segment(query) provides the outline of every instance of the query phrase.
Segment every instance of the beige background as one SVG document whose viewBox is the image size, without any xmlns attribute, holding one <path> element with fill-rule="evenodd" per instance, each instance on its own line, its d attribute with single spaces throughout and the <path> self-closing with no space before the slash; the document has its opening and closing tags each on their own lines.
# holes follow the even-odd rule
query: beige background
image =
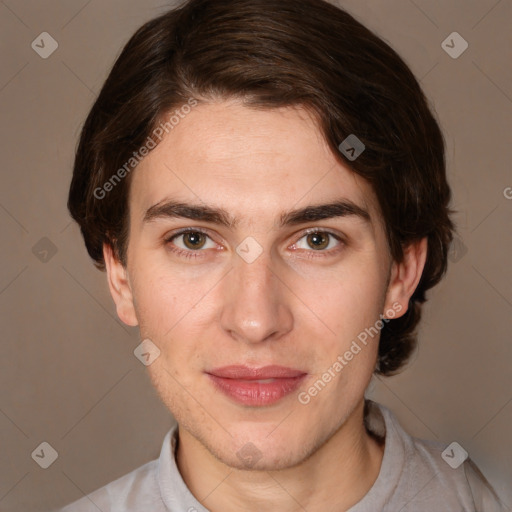
<svg viewBox="0 0 512 512">
<path fill-rule="evenodd" d="M 76 499 L 158 456 L 162 440 L 173 420 L 154 393 L 143 366 L 132 354 L 139 341 L 137 331 L 118 322 L 104 277 L 89 261 L 76 225 L 70 223 L 66 208 L 73 153 L 82 122 L 123 44 L 140 24 L 167 9 L 163 1 L 143 0 L 0 0 L 0 122 L 1 160 L 0 219 L 2 262 L 0 269 L 0 308 L 2 337 L 0 421 L 0 511 L 45 511 Z M 454 250 L 447 278 L 431 295 L 421 330 L 421 346 L 409 368 L 402 375 L 386 380 L 375 379 L 371 395 L 394 410 L 410 434 L 424 438 L 459 442 L 487 475 L 508 507 L 512 507 L 512 346 L 510 332 L 512 325 L 512 198 L 511 149 L 512 100 L 511 1 L 413 0 L 349 0 L 340 3 L 385 39 L 408 61 L 435 107 L 446 136 L 450 181 L 454 190 L 454 206 L 458 211 L 460 240 Z M 35 463 L 30 454 L 45 440 L 58 452 L 58 459 L 45 471 Z M 42 59 L 30 46 L 42 31 L 50 33 L 60 46 L 48 59 Z M 460 58 L 452 59 L 440 45 L 455 30 L 470 44 Z"/>
</svg>

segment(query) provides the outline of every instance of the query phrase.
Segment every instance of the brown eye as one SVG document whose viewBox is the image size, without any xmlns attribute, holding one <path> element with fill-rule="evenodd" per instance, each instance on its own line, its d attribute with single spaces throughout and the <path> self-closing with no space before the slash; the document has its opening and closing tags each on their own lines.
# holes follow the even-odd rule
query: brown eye
<svg viewBox="0 0 512 512">
<path fill-rule="evenodd" d="M 341 250 L 344 245 L 344 241 L 341 236 L 321 229 L 311 229 L 304 234 L 293 246 L 293 250 L 298 249 L 310 254 L 306 257 L 313 257 L 313 253 L 318 253 L 317 256 L 322 256 L 335 255 Z"/>
<path fill-rule="evenodd" d="M 207 236 L 200 232 L 195 232 L 191 231 L 191 232 L 184 233 L 179 236 L 183 236 L 183 242 L 185 246 L 189 249 L 194 250 L 201 249 L 205 245 Z"/>
<path fill-rule="evenodd" d="M 326 248 L 329 244 L 329 240 L 330 234 L 323 232 L 315 232 L 307 235 L 307 242 L 309 246 L 315 250 L 321 250 Z"/>
<path fill-rule="evenodd" d="M 164 238 L 167 249 L 180 257 L 191 258 L 197 258 L 211 256 L 211 251 L 207 251 L 207 249 L 219 249 L 217 245 L 208 234 L 200 229 L 187 228 Z"/>
</svg>

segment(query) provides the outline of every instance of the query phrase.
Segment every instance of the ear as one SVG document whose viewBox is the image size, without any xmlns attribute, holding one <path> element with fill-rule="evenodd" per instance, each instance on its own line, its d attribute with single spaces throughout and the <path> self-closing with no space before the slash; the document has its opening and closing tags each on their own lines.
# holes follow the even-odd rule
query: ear
<svg viewBox="0 0 512 512">
<path fill-rule="evenodd" d="M 126 269 L 114 254 L 111 246 L 107 244 L 103 244 L 103 252 L 107 274 L 109 289 L 116 306 L 118 317 L 126 324 L 130 326 L 137 326 L 138 322 L 135 311 L 133 297 Z"/>
<path fill-rule="evenodd" d="M 407 311 L 410 298 L 414 292 L 421 278 L 426 260 L 428 246 L 426 237 L 411 243 L 404 250 L 404 257 L 402 263 L 393 262 L 386 297 L 384 313 L 384 317 L 386 317 L 386 311 L 392 310 L 396 313 L 392 318 L 397 318 L 403 316 Z"/>
</svg>

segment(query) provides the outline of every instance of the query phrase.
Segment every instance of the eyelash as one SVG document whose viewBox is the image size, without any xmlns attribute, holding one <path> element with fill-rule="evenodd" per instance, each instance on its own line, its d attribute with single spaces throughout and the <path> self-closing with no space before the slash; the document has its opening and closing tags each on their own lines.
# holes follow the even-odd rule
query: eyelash
<svg viewBox="0 0 512 512">
<path fill-rule="evenodd" d="M 189 227 L 177 232 L 165 238 L 166 245 L 171 245 L 171 243 L 175 238 L 188 233 L 200 233 L 206 236 L 212 240 L 207 231 L 200 228 Z M 339 242 L 343 246 L 345 243 L 344 239 L 339 235 L 327 230 L 316 228 L 310 228 L 303 232 L 299 239 L 300 240 L 310 234 L 326 234 L 331 236 Z M 341 249 L 341 247 L 333 249 L 328 250 L 330 251 L 320 250 L 321 251 L 308 250 L 307 258 L 312 259 L 314 258 L 331 256 L 337 254 Z M 195 251 L 191 250 L 186 250 L 175 248 L 170 248 L 170 250 L 179 256 L 182 256 L 186 258 L 197 258 L 204 257 L 200 253 L 205 251 L 200 250 Z M 323 253 L 327 253 L 327 256 L 320 254 L 314 255 L 315 252 Z"/>
<path fill-rule="evenodd" d="M 184 234 L 191 233 L 200 233 L 211 238 L 208 233 L 204 230 L 200 228 L 186 228 L 175 233 L 165 238 L 166 245 L 170 245 L 173 240 L 178 237 Z M 205 251 L 197 250 L 198 251 L 186 250 L 176 248 L 171 248 L 170 250 L 175 253 L 186 258 L 195 258 L 202 257 L 200 253 Z"/>
</svg>

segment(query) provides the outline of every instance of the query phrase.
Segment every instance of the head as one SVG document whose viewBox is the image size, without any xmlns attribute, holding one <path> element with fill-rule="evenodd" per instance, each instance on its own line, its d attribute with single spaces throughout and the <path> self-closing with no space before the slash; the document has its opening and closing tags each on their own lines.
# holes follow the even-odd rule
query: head
<svg viewBox="0 0 512 512">
<path fill-rule="evenodd" d="M 442 134 L 420 87 L 408 67 L 388 45 L 345 12 L 321 0 L 194 0 L 145 24 L 132 37 L 117 60 L 84 125 L 77 151 L 68 205 L 83 234 L 88 251 L 98 267 L 107 270 L 109 284 L 120 318 L 129 325 L 139 325 L 142 339 L 150 338 L 162 354 L 148 367 L 153 383 L 178 422 L 220 459 L 234 466 L 242 463 L 236 453 L 250 442 L 259 448 L 261 469 L 295 465 L 333 434 L 361 401 L 372 374 L 391 375 L 403 367 L 415 346 L 417 328 L 426 294 L 444 276 L 452 230 Z M 281 399 L 265 405 L 238 401 L 220 390 L 223 384 L 211 376 L 218 368 L 234 365 L 254 367 L 277 365 L 295 369 L 300 377 L 293 381 L 294 390 Z M 355 134 L 365 150 L 351 159 L 339 144 Z M 293 411 L 292 420 L 275 427 Z"/>
</svg>

